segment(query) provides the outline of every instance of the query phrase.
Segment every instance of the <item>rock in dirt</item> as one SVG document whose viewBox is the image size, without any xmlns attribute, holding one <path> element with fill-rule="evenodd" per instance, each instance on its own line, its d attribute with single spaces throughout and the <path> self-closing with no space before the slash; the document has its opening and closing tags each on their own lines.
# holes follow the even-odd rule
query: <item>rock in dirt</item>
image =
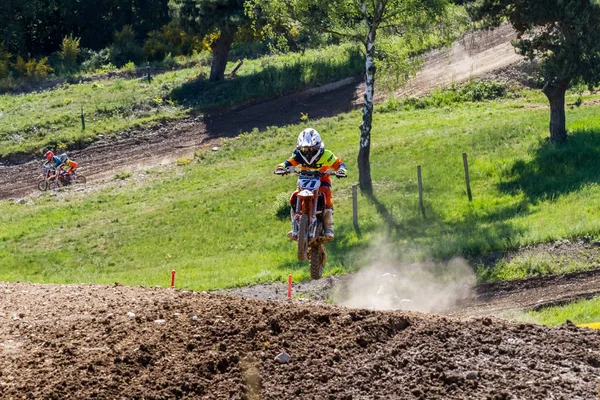
<svg viewBox="0 0 600 400">
<path fill-rule="evenodd" d="M 466 373 L 465 378 L 468 380 L 477 380 L 478 378 L 478 373 L 475 371 L 470 371 Z"/>
<path fill-rule="evenodd" d="M 290 357 L 287 353 L 283 352 L 281 353 L 275 357 L 274 361 L 280 364 L 284 364 L 289 362 L 290 361 Z"/>
</svg>

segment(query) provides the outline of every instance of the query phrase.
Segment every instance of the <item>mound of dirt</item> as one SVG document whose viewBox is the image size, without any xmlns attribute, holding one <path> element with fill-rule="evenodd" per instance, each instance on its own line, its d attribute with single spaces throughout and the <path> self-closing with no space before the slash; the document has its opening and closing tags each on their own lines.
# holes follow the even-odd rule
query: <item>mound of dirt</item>
<svg viewBox="0 0 600 400">
<path fill-rule="evenodd" d="M 73 399 L 168 399 L 183 398 L 230 399 L 371 399 L 426 398 L 430 399 L 475 398 L 480 399 L 595 398 L 598 378 L 600 335 L 596 332 L 571 326 L 550 328 L 486 318 L 464 320 L 406 312 L 380 312 L 296 303 L 268 302 L 156 288 L 85 285 L 70 286 L 0 283 L 0 399 Z"/>
</svg>

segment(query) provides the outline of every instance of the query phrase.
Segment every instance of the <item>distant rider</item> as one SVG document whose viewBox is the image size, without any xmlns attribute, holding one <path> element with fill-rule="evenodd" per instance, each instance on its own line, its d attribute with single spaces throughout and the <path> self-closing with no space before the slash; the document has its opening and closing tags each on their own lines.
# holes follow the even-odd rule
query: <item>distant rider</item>
<svg viewBox="0 0 600 400">
<path fill-rule="evenodd" d="M 62 162 L 60 158 L 56 156 L 55 155 L 51 150 L 48 150 L 43 156 L 47 159 L 46 160 L 43 164 L 43 166 L 47 166 L 51 168 L 59 168 L 62 164 Z"/>
<path fill-rule="evenodd" d="M 334 155 L 330 150 L 326 150 L 319 134 L 314 128 L 307 128 L 300 133 L 297 143 L 297 148 L 289 159 L 278 165 L 276 172 L 286 170 L 290 167 L 301 165 L 301 170 L 310 170 L 324 172 L 331 170 L 335 170 L 338 178 L 346 177 L 346 167 L 342 160 Z M 319 191 L 323 194 L 325 202 L 325 209 L 323 213 L 323 217 L 324 233 L 327 239 L 333 240 L 334 236 L 333 205 L 331 187 L 331 181 L 328 175 L 321 176 L 321 184 Z M 298 223 L 295 219 L 296 198 L 298 191 L 297 189 L 292 195 L 290 199 L 291 208 L 292 230 L 286 235 L 293 240 L 298 240 Z"/>
<path fill-rule="evenodd" d="M 75 162 L 67 158 L 64 162 L 64 166 L 63 168 L 67 169 L 68 176 L 70 181 L 72 182 L 73 180 L 73 175 L 78 167 L 78 163 Z"/>
</svg>

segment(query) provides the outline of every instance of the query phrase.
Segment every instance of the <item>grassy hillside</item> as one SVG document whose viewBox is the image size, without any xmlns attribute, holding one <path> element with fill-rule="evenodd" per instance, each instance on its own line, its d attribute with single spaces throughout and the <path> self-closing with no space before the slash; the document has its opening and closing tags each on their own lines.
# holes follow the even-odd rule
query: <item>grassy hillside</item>
<svg viewBox="0 0 600 400">
<path fill-rule="evenodd" d="M 600 234 L 600 220 L 598 216 L 600 167 L 600 122 L 598 105 L 567 109 L 568 127 L 573 137 L 566 145 L 556 146 L 545 141 L 549 112 L 540 93 L 527 93 L 525 97 L 492 102 L 455 104 L 442 107 L 381 112 L 374 116 L 372 165 L 378 208 L 362 196 L 359 200 L 360 233 L 353 230 L 351 212 L 351 186 L 357 179 L 356 161 L 360 112 L 310 123 L 321 132 L 327 147 L 347 161 L 350 178 L 333 182 L 337 239 L 329 248 L 328 273 L 355 270 L 381 258 L 404 261 L 434 260 L 442 262 L 458 255 L 467 257 L 493 250 L 502 250 L 556 239 Z M 171 268 L 178 271 L 178 285 L 196 289 L 209 289 L 282 279 L 290 272 L 300 279 L 308 276 L 307 267 L 294 260 L 294 245 L 285 238 L 290 223 L 275 217 L 295 184 L 293 178 L 278 178 L 271 173 L 275 165 L 290 154 L 302 125 L 248 134 L 229 142 L 218 152 L 202 154 L 190 165 L 150 170 L 143 179 L 124 181 L 90 193 L 69 193 L 61 197 L 42 196 L 31 204 L 0 203 L 0 280 L 27 280 L 39 282 L 89 282 L 146 285 L 167 285 Z M 494 280 L 556 272 L 557 267 L 530 263 L 506 263 L 493 270 L 477 269 L 480 280 Z M 427 220 L 419 212 L 415 166 L 422 165 Z M 469 155 L 473 197 L 472 204 L 466 200 L 461 152 Z M 584 264 L 564 267 L 570 269 L 589 268 Z M 396 107 L 383 107 L 379 110 L 392 110 Z"/>
<path fill-rule="evenodd" d="M 245 61 L 236 78 L 221 82 L 208 82 L 209 67 L 199 64 L 194 67 L 169 72 L 155 76 L 151 82 L 143 79 L 113 78 L 79 84 L 65 84 L 52 90 L 18 95 L 0 95 L 0 160 L 13 155 L 40 155 L 46 147 L 71 148 L 84 145 L 97 139 L 98 134 L 108 135 L 154 124 L 161 120 L 180 118 L 191 112 L 208 112 L 278 96 L 310 86 L 323 84 L 360 73 L 364 65 L 361 55 L 355 46 L 343 45 L 307 51 L 303 54 L 290 54 Z M 83 132 L 80 116 L 83 108 L 87 128 Z M 231 71 L 234 65 L 230 62 L 227 71 Z"/>
</svg>

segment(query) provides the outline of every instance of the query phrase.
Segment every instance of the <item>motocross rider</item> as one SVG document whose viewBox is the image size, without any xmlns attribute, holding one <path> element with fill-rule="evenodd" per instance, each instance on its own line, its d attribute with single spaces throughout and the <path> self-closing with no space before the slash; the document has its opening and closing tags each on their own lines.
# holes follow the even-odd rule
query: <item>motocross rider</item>
<svg viewBox="0 0 600 400">
<path fill-rule="evenodd" d="M 297 146 L 292 156 L 282 163 L 277 166 L 276 173 L 282 173 L 290 167 L 301 165 L 301 170 L 310 170 L 324 172 L 331 170 L 335 170 L 338 178 L 346 177 L 347 170 L 345 165 L 340 158 L 336 157 L 330 150 L 326 150 L 323 142 L 318 132 L 312 128 L 307 128 L 302 131 L 298 137 Z M 334 236 L 333 205 L 331 187 L 331 181 L 329 175 L 324 175 L 320 178 L 321 184 L 319 190 L 323 195 L 325 202 L 325 209 L 323 213 L 324 236 L 329 240 L 333 240 Z M 298 191 L 297 189 L 290 198 L 291 210 L 292 230 L 286 235 L 293 240 L 298 240 L 298 223 L 295 219 L 296 198 Z"/>
<path fill-rule="evenodd" d="M 64 166 L 63 168 L 67 169 L 68 177 L 71 182 L 73 181 L 73 175 L 78 167 L 78 163 L 75 162 L 67 158 L 64 162 Z"/>
<path fill-rule="evenodd" d="M 52 168 L 59 168 L 62 164 L 63 163 L 59 157 L 55 156 L 55 154 L 50 150 L 43 155 L 46 159 L 46 161 L 42 164 L 45 166 L 49 165 L 48 166 Z"/>
</svg>

